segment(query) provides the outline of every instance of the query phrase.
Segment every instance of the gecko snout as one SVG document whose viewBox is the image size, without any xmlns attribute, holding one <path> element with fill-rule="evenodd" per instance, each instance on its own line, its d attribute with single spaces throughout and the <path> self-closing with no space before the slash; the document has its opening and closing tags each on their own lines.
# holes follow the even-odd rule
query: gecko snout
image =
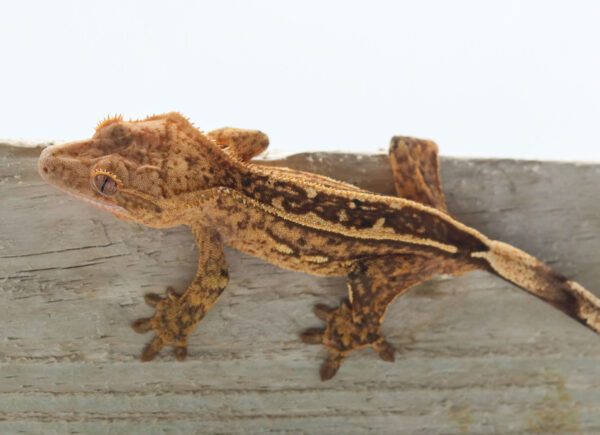
<svg viewBox="0 0 600 435">
<path fill-rule="evenodd" d="M 38 162 L 38 171 L 42 178 L 46 179 L 46 174 L 48 174 L 50 166 L 49 162 L 52 158 L 52 152 L 51 147 L 47 147 L 42 150 Z"/>
<path fill-rule="evenodd" d="M 68 144 L 62 145 L 54 145 L 43 149 L 38 160 L 38 171 L 41 177 L 48 183 L 57 187 L 67 188 L 73 188 L 77 185 L 86 183 L 88 181 L 89 169 L 86 163 L 79 160 L 65 153 Z"/>
<path fill-rule="evenodd" d="M 38 171 L 41 177 L 47 182 L 51 184 L 55 184 L 51 182 L 55 171 L 60 164 L 60 158 L 57 154 L 57 145 L 52 145 L 54 146 L 49 146 L 43 149 L 38 160 Z"/>
</svg>

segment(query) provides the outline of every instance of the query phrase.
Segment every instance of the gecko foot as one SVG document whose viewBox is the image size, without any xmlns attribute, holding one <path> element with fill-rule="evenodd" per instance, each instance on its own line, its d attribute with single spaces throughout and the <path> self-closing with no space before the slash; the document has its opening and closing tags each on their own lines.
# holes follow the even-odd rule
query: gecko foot
<svg viewBox="0 0 600 435">
<path fill-rule="evenodd" d="M 197 323 L 195 307 L 186 303 L 181 296 L 176 293 L 172 287 L 167 287 L 166 298 L 154 293 L 147 293 L 144 298 L 146 303 L 155 309 L 155 314 L 151 317 L 139 319 L 132 323 L 132 328 L 139 333 L 154 331 L 154 337 L 145 347 L 141 355 L 141 361 L 149 361 L 155 358 L 162 348 L 167 345 L 172 346 L 174 354 L 177 360 L 182 361 L 187 355 L 187 337 L 194 330 Z"/>
<path fill-rule="evenodd" d="M 366 347 L 371 347 L 379 354 L 380 358 L 386 361 L 394 361 L 394 348 L 381 336 L 379 324 L 374 325 L 355 322 L 352 316 L 352 309 L 348 300 L 343 300 L 338 308 L 332 308 L 322 304 L 317 304 L 314 308 L 314 314 L 326 323 L 326 328 L 310 328 L 301 333 L 301 340 L 308 344 L 323 344 L 329 349 L 329 355 L 321 367 L 320 374 L 323 381 L 331 379 L 338 371 L 344 359 L 354 350 Z"/>
</svg>

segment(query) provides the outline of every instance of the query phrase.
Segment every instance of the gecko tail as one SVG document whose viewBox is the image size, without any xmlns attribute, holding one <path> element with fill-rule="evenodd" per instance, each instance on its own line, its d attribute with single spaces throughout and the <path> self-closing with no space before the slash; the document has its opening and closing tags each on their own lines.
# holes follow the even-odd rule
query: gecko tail
<svg viewBox="0 0 600 435">
<path fill-rule="evenodd" d="M 549 303 L 566 314 L 600 334 L 600 299 L 592 293 L 576 282 L 570 280 L 552 269 L 547 265 L 529 254 L 510 245 L 499 241 L 491 241 L 489 251 L 471 253 L 472 257 L 483 259 L 488 263 L 494 273 L 506 280 L 518 286 L 539 298 Z"/>
</svg>

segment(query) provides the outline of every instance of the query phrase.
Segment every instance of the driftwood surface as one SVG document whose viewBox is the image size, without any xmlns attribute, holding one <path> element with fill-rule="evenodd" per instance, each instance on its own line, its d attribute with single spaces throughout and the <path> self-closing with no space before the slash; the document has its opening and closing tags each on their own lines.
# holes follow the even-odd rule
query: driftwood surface
<svg viewBox="0 0 600 435">
<path fill-rule="evenodd" d="M 135 334 L 128 326 L 132 320 L 153 313 L 142 301 L 144 292 L 162 292 L 169 284 L 182 291 L 195 271 L 197 253 L 190 234 L 184 227 L 160 231 L 124 222 L 45 185 L 35 171 L 39 150 L 0 146 L 0 433 L 215 433 L 281 432 L 302 433 L 600 433 L 600 337 L 544 303 L 489 274 L 477 272 L 457 278 L 442 277 L 415 288 L 389 308 L 384 328 L 389 341 L 399 350 L 395 363 L 385 363 L 366 349 L 351 356 L 333 380 L 322 384 L 317 371 L 326 353 L 323 347 L 305 345 L 297 338 L 300 330 L 322 324 L 310 311 L 315 302 L 336 304 L 346 291 L 343 279 L 318 277 L 282 270 L 255 258 L 227 250 L 232 282 L 191 338 L 188 359 L 179 364 L 168 351 L 151 363 L 139 363 L 138 356 L 148 337 Z M 498 160 L 465 160 L 442 158 L 442 173 L 449 209 L 457 218 L 490 236 L 520 246 L 600 295 L 600 165 Z M 387 157 L 340 154 L 301 154 L 273 163 L 327 174 L 378 192 L 393 193 Z"/>
</svg>

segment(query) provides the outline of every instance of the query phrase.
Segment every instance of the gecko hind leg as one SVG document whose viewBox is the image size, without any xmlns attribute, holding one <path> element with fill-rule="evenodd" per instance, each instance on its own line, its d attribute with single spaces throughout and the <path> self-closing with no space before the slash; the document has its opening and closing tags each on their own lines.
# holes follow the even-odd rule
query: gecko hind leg
<svg viewBox="0 0 600 435">
<path fill-rule="evenodd" d="M 398 196 L 425 204 L 446 212 L 447 210 L 439 173 L 438 148 L 435 142 L 408 137 L 394 136 L 391 140 L 389 150 L 390 165 L 392 169 L 395 187 Z"/>
<path fill-rule="evenodd" d="M 329 355 L 321 367 L 320 374 L 323 381 L 333 378 L 345 358 L 354 350 L 370 347 L 385 361 L 394 361 L 394 348 L 385 339 L 381 332 L 381 326 L 388 306 L 399 296 L 415 285 L 428 280 L 437 273 L 457 274 L 472 270 L 474 266 L 459 259 L 437 256 L 424 256 L 411 254 L 380 257 L 358 261 L 348 276 L 348 299 L 344 299 L 336 309 L 320 304 L 315 306 L 314 313 L 326 324 L 324 328 L 309 328 L 301 336 L 302 341 L 309 344 L 324 344 L 329 351 Z"/>
<path fill-rule="evenodd" d="M 394 361 L 394 349 L 381 335 L 379 325 L 371 325 L 353 321 L 352 306 L 348 299 L 343 299 L 338 307 L 334 308 L 319 304 L 315 306 L 314 313 L 327 324 L 325 328 L 308 328 L 301 336 L 302 341 L 308 344 L 323 344 L 328 348 L 329 354 L 320 369 L 320 376 L 323 381 L 330 379 L 337 373 L 343 361 L 352 351 L 362 348 L 370 347 L 374 349 L 384 361 Z"/>
</svg>

